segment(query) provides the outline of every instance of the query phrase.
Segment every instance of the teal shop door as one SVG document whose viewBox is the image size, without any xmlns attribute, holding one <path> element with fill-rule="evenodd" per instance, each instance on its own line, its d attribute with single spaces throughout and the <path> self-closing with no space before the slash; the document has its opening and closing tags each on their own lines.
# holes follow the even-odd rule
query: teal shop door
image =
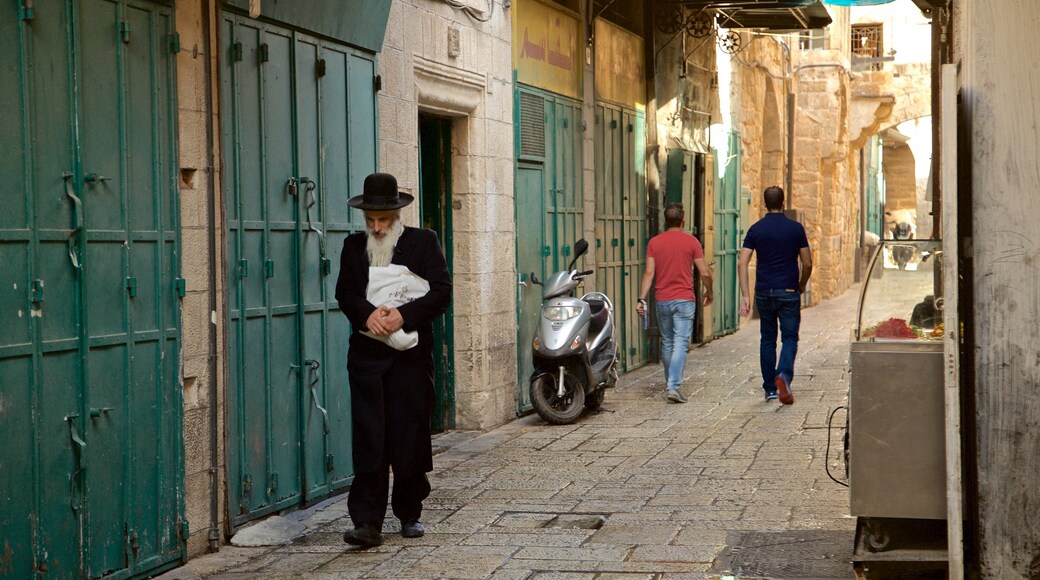
<svg viewBox="0 0 1040 580">
<path fill-rule="evenodd" d="M 541 287 L 529 285 L 528 276 L 533 271 L 542 279 L 567 265 L 571 258 L 574 243 L 583 236 L 584 224 L 582 181 L 582 135 L 580 102 L 522 85 L 516 91 L 515 143 L 518 161 L 515 188 L 515 197 L 518 288 L 517 299 L 518 321 L 518 413 L 531 410 L 527 383 L 533 369 L 531 365 L 531 343 L 540 313 Z"/>
<path fill-rule="evenodd" d="M 883 161 L 883 146 L 880 138 L 876 135 L 869 138 L 867 144 L 863 149 L 866 160 L 866 185 L 865 206 L 863 210 L 866 216 L 865 221 L 865 229 L 883 238 L 885 193 L 885 181 L 882 167 Z"/>
<path fill-rule="evenodd" d="M 520 164 L 517 170 L 516 185 L 516 224 L 517 238 L 516 245 L 518 280 L 517 300 L 518 334 L 518 413 L 524 413 L 532 409 L 528 385 L 534 369 L 532 359 L 532 342 L 539 322 L 543 287 L 531 284 L 530 275 L 533 271 L 543 282 L 547 275 L 542 234 L 545 228 L 544 193 L 544 170 L 542 166 L 531 164 Z"/>
<path fill-rule="evenodd" d="M 433 230 L 438 234 L 450 273 L 453 269 L 452 235 L 451 164 L 451 119 L 419 115 L 420 162 L 420 219 L 423 227 Z M 445 313 L 434 321 L 434 341 L 435 391 L 434 414 L 431 421 L 433 431 L 442 431 L 455 428 L 455 418 L 453 306 L 449 305 Z"/>
<path fill-rule="evenodd" d="M 714 270 L 714 333 L 716 337 L 735 332 L 739 327 L 738 313 L 739 305 L 739 285 L 737 277 L 737 264 L 744 233 L 741 224 L 740 199 L 741 183 L 741 165 L 742 151 L 739 133 L 731 132 L 729 136 L 728 159 L 719 158 L 719 163 L 724 163 L 724 171 L 715 188 L 715 215 L 714 258 L 716 266 Z"/>
<path fill-rule="evenodd" d="M 596 172 L 596 239 L 594 244 L 597 260 L 596 277 L 598 288 L 609 296 L 615 305 L 622 369 L 628 371 L 646 364 L 648 356 L 648 343 L 646 331 L 635 311 L 645 264 L 646 245 L 648 241 L 645 164 L 645 116 L 643 112 L 597 102 L 594 139 Z"/>
<path fill-rule="evenodd" d="M 155 572 L 184 559 L 182 389 L 178 379 L 180 347 L 179 208 L 176 185 L 176 119 L 173 12 L 171 4 L 97 0 L 38 0 L 34 3 L 8 2 L 0 14 L 0 129 L 7 145 L 0 161 L 0 329 L 0 498 L 0 574 L 9 577 L 124 577 Z"/>
<path fill-rule="evenodd" d="M 343 239 L 352 231 L 363 229 L 363 217 L 346 206 L 348 196 L 359 194 L 364 176 L 375 170 L 376 125 L 373 57 L 343 46 L 225 12 L 222 23 L 221 82 L 224 157 L 227 162 L 224 180 L 228 234 L 229 487 L 232 521 L 236 525 L 278 509 L 306 502 L 345 487 L 353 474 L 350 435 L 350 404 L 345 362 L 350 327 L 335 303 L 334 289 Z"/>
</svg>

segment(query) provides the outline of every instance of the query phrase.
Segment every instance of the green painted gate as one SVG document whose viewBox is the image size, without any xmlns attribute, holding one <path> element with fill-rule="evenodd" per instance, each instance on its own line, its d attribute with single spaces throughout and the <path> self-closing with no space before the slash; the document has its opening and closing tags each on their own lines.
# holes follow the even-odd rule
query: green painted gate
<svg viewBox="0 0 1040 580">
<path fill-rule="evenodd" d="M 885 193 L 885 180 L 882 168 L 883 158 L 883 146 L 879 136 L 875 135 L 868 140 L 864 150 L 866 158 L 866 190 L 864 211 L 866 215 L 865 224 L 865 229 L 883 238 Z"/>
<path fill-rule="evenodd" d="M 533 370 L 531 359 L 532 342 L 540 313 L 541 287 L 529 284 L 528 275 L 534 271 L 542 281 L 548 275 L 566 266 L 571 258 L 574 243 L 583 236 L 584 224 L 582 181 L 582 150 L 581 103 L 571 99 L 522 85 L 518 85 L 516 96 L 515 142 L 517 157 L 515 196 L 518 287 L 517 296 L 518 326 L 518 412 L 523 413 L 532 409 L 528 389 L 528 381 Z"/>
<path fill-rule="evenodd" d="M 0 577 L 125 577 L 153 572 L 186 558 L 183 480 L 182 400 L 179 380 L 181 295 L 176 148 L 175 35 L 172 3 L 119 0 L 39 0 L 5 3 L 0 15 L 0 133 L 6 140 L 0 164 L 0 438 Z"/>
<path fill-rule="evenodd" d="M 648 339 L 640 318 L 635 312 L 645 265 L 646 246 L 648 241 L 645 164 L 645 112 L 600 102 L 596 104 L 594 141 L 595 153 L 596 239 L 593 245 L 596 252 L 596 278 L 598 289 L 610 296 L 615 305 L 622 370 L 628 371 L 646 364 L 648 356 Z"/>
<path fill-rule="evenodd" d="M 740 296 L 739 284 L 737 276 L 737 265 L 744 232 L 740 207 L 742 147 L 739 132 L 730 132 L 728 139 L 727 158 L 718 157 L 719 163 L 723 164 L 724 170 L 715 187 L 714 251 L 714 283 L 713 328 L 716 337 L 735 332 L 739 327 L 738 313 Z"/>
<path fill-rule="evenodd" d="M 347 486 L 352 475 L 349 392 L 345 361 L 350 328 L 335 302 L 334 289 L 343 239 L 352 231 L 363 229 L 363 216 L 345 204 L 348 196 L 359 194 L 365 176 L 376 169 L 377 131 L 374 55 L 225 11 L 222 18 L 221 49 L 222 141 L 225 161 L 224 190 L 228 235 L 227 260 L 229 389 L 228 394 L 228 491 L 234 525 L 288 506 L 304 503 Z"/>
</svg>

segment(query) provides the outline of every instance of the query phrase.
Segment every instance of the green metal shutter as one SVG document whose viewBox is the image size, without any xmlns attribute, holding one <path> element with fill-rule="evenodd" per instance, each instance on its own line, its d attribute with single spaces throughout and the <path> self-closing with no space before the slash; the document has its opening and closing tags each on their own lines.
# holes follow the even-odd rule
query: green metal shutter
<svg viewBox="0 0 1040 580">
<path fill-rule="evenodd" d="M 5 388 L 0 433 L 5 439 L 0 480 L 0 526 L 15 558 L 8 571 L 23 577 L 35 572 L 74 577 L 147 574 L 184 557 L 181 413 L 178 361 L 180 356 L 178 199 L 176 190 L 175 91 L 172 53 L 173 15 L 170 5 L 94 0 L 77 2 L 53 0 L 22 4 L 19 23 L 14 2 L 0 20 L 0 92 L 15 151 L 0 167 L 0 197 L 12 211 L 0 218 L 0 272 L 15 271 L 14 293 L 0 296 L 5 311 L 17 313 L 0 345 L 0 380 Z"/>
<path fill-rule="evenodd" d="M 306 502 L 346 486 L 353 474 L 350 435 L 350 403 L 345 361 L 350 328 L 335 302 L 334 289 L 342 242 L 349 233 L 363 228 L 363 216 L 345 205 L 346 198 L 359 193 L 364 176 L 376 170 L 375 56 L 282 27 L 259 22 L 227 12 L 222 19 L 222 132 L 228 168 L 224 182 L 228 224 L 229 368 L 229 490 L 235 525 L 279 509 Z"/>
<path fill-rule="evenodd" d="M 583 149 L 583 133 L 580 102 L 524 85 L 517 85 L 515 101 L 517 113 L 515 124 L 518 128 L 516 140 L 517 168 L 515 200 L 517 228 L 517 269 L 525 278 L 533 271 L 542 278 L 565 267 L 571 259 L 575 241 L 584 236 Z M 531 346 L 540 305 L 540 292 L 527 287 L 518 291 L 518 412 L 525 412 L 530 409 L 528 382 L 531 372 Z M 542 260 L 536 267 L 533 262 L 536 250 Z"/>
<path fill-rule="evenodd" d="M 594 137 L 596 172 L 596 215 L 597 285 L 614 301 L 622 369 L 628 371 L 645 364 L 648 357 L 648 343 L 641 319 L 634 312 L 645 267 L 646 244 L 648 240 L 645 162 L 645 112 L 600 102 L 596 106 L 596 124 Z"/>
</svg>

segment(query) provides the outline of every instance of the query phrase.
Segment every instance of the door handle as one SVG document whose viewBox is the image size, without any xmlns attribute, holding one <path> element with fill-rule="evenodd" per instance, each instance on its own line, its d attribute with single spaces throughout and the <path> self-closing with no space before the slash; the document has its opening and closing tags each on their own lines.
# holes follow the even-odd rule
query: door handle
<svg viewBox="0 0 1040 580">
<path fill-rule="evenodd" d="M 529 282 L 525 279 L 525 275 L 522 273 L 518 273 L 518 286 L 525 287 L 525 288 L 529 286 Z"/>
<path fill-rule="evenodd" d="M 319 404 L 316 387 L 320 379 L 317 372 L 320 367 L 320 362 L 314 359 L 306 359 L 305 364 L 310 371 L 309 388 L 314 406 L 322 413 L 324 424 L 324 434 L 326 435 L 330 433 L 328 414 L 327 410 Z"/>
<path fill-rule="evenodd" d="M 79 434 L 76 428 L 75 421 L 79 414 L 71 414 L 64 417 L 69 426 L 70 438 L 75 446 L 74 453 L 76 460 L 77 468 L 70 479 L 70 503 L 73 511 L 78 511 L 81 507 L 78 496 L 76 492 L 76 482 L 80 474 L 85 470 L 87 461 L 86 452 L 86 443 Z"/>
<path fill-rule="evenodd" d="M 74 192 L 72 181 L 73 174 L 70 172 L 65 172 L 62 176 L 65 183 L 67 197 L 71 199 L 73 203 L 73 220 L 72 229 L 68 236 L 68 252 L 72 265 L 74 269 L 81 269 L 82 263 L 79 258 L 77 241 L 78 235 L 82 229 L 82 201 Z"/>
<path fill-rule="evenodd" d="M 311 216 L 311 209 L 317 202 L 314 192 L 316 188 L 316 182 L 307 177 L 301 177 L 298 182 L 303 185 L 307 195 L 307 199 L 305 203 L 308 229 L 318 235 L 319 246 L 320 268 L 322 275 L 328 275 L 331 271 L 331 262 L 327 257 L 325 237 L 323 231 L 314 225 Z"/>
</svg>

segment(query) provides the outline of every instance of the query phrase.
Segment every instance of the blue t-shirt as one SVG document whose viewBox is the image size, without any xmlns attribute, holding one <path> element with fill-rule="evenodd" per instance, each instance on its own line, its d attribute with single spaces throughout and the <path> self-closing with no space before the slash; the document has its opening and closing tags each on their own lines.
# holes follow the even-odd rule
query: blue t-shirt
<svg viewBox="0 0 1040 580">
<path fill-rule="evenodd" d="M 799 290 L 799 258 L 800 249 L 809 247 L 804 228 L 799 222 L 789 219 L 784 213 L 767 213 L 763 218 L 750 227 L 744 239 L 743 246 L 757 253 L 756 280 L 755 290 L 793 289 Z"/>
</svg>

